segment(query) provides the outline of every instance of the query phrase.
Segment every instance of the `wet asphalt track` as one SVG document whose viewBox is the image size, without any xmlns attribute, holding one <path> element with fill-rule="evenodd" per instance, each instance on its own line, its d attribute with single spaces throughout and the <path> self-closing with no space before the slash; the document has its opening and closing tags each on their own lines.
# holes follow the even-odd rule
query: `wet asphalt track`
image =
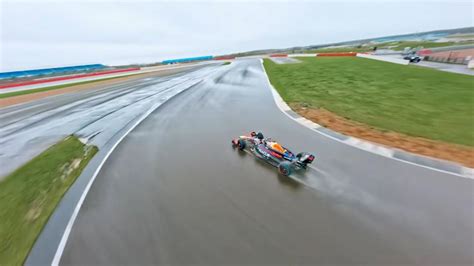
<svg viewBox="0 0 474 266">
<path fill-rule="evenodd" d="M 71 134 L 75 134 L 80 137 L 89 140 L 93 144 L 101 148 L 120 130 L 136 120 L 149 109 L 166 101 L 171 97 L 197 83 L 219 66 L 215 64 L 206 66 L 190 66 L 185 69 L 172 69 L 159 72 L 151 76 L 98 89 L 94 89 L 58 95 L 27 103 L 0 109 L 0 147 L 0 179 L 58 141 Z"/>
<path fill-rule="evenodd" d="M 473 180 L 449 175 L 366 152 L 327 138 L 301 126 L 284 115 L 275 105 L 258 60 L 246 60 L 223 66 L 229 71 L 221 72 L 169 101 L 153 113 L 124 139 L 105 164 L 90 191 L 74 225 L 61 260 L 60 264 L 172 264 L 176 265 L 195 264 L 209 265 L 236 264 L 365 264 L 431 264 L 449 265 L 473 263 Z M 234 151 L 229 144 L 232 137 L 257 128 L 293 150 L 314 152 L 317 157 L 314 167 L 305 174 L 292 179 L 279 176 L 275 169 L 251 156 Z"/>
</svg>

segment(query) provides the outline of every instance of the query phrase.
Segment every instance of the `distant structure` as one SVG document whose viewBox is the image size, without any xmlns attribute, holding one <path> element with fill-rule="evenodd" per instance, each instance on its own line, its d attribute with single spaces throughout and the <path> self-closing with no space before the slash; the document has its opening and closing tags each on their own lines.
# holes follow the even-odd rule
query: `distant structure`
<svg viewBox="0 0 474 266">
<path fill-rule="evenodd" d="M 186 58 L 174 59 L 166 60 L 162 61 L 162 64 L 168 64 L 183 63 L 197 61 L 212 60 L 213 58 L 213 56 L 201 56 L 199 57 L 194 57 Z"/>
<path fill-rule="evenodd" d="M 90 64 L 88 65 L 84 65 L 64 67 L 50 68 L 41 69 L 27 70 L 20 71 L 4 72 L 0 72 L 0 79 L 19 78 L 29 77 L 33 76 L 50 75 L 62 74 L 75 73 L 80 72 L 93 71 L 105 68 L 107 66 L 100 64 Z"/>
</svg>

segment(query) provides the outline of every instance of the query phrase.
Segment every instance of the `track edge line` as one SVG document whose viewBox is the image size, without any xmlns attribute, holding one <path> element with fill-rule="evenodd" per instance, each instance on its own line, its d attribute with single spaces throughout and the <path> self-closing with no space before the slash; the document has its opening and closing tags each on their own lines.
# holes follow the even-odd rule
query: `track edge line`
<svg viewBox="0 0 474 266">
<path fill-rule="evenodd" d="M 103 166 L 112 153 L 128 134 L 132 131 L 148 117 L 152 113 L 157 109 L 172 99 L 180 95 L 184 92 L 202 83 L 202 80 L 182 90 L 177 93 L 169 98 L 164 102 L 158 103 L 153 106 L 144 114 L 117 140 L 109 150 L 102 160 L 99 165 L 94 172 L 93 176 L 89 181 L 74 209 L 74 210 L 69 220 L 59 243 L 51 264 L 53 266 L 58 266 L 59 264 L 73 226 L 79 212 L 91 187 Z"/>
</svg>

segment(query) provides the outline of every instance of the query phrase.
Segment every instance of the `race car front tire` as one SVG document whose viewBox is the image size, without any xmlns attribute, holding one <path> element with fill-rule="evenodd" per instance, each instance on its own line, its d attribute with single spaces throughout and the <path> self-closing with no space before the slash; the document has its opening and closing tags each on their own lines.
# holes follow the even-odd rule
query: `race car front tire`
<svg viewBox="0 0 474 266">
<path fill-rule="evenodd" d="M 246 147 L 246 142 L 244 140 L 240 139 L 239 138 L 238 143 L 239 150 L 244 150 Z"/>
</svg>

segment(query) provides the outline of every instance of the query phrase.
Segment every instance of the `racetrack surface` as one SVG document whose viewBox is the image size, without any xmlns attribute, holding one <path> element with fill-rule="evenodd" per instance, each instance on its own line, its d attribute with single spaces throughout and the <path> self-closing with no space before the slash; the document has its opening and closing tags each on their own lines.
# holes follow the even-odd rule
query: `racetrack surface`
<svg viewBox="0 0 474 266">
<path fill-rule="evenodd" d="M 197 66 L 186 69 L 180 69 L 164 77 L 162 73 L 140 79 L 98 89 L 53 96 L 36 101 L 0 109 L 0 120 L 2 124 L 0 131 L 0 144 L 2 148 L 0 155 L 0 179 L 67 135 L 74 134 L 91 142 L 100 148 L 106 143 L 119 131 L 137 119 L 150 108 L 166 101 L 178 93 L 200 82 L 202 78 L 220 67 L 215 64 L 211 66 Z"/>
<path fill-rule="evenodd" d="M 148 117 L 121 142 L 101 169 L 76 219 L 59 264 L 171 264 L 178 265 L 189 264 L 216 265 L 229 264 L 377 264 L 433 264 L 448 265 L 473 263 L 473 181 L 367 152 L 315 133 L 290 119 L 276 107 L 259 60 L 236 61 L 202 80 L 199 84 L 168 101 Z M 230 139 L 252 130 L 259 130 L 296 152 L 307 151 L 316 154 L 314 165 L 307 173 L 287 178 L 278 175 L 276 169 L 246 153 L 240 153 L 231 148 Z"/>
</svg>

